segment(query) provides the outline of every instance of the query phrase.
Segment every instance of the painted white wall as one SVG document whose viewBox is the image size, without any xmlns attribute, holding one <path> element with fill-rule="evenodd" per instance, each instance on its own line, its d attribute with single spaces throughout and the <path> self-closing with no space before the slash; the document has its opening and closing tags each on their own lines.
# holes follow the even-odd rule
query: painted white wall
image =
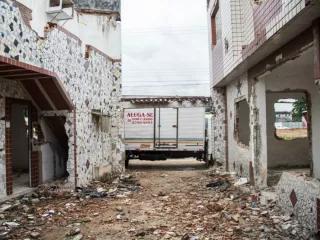
<svg viewBox="0 0 320 240">
<path fill-rule="evenodd" d="M 91 45 L 97 48 L 106 54 L 115 59 L 121 59 L 121 33 L 120 22 L 116 22 L 115 19 L 110 17 L 111 16 L 102 15 L 78 13 L 74 10 L 74 15 L 72 19 L 58 22 L 58 24 L 78 37 L 83 41 L 83 50 L 85 45 Z M 21 3 L 32 9 L 32 18 L 31 25 L 32 29 L 36 31 L 39 36 L 44 36 L 44 27 L 46 26 L 47 22 L 54 21 L 53 19 L 46 14 L 48 7 L 48 0 L 17 0 Z"/>
<path fill-rule="evenodd" d="M 312 105 L 312 147 L 312 151 L 314 170 L 314 174 L 316 178 L 320 178 L 320 145 L 319 147 L 320 139 L 320 108 L 317 106 L 320 101 L 320 95 L 316 88 L 314 84 L 313 67 L 313 47 L 304 52 L 299 58 L 288 62 L 284 64 L 277 68 L 268 75 L 263 77 L 266 85 L 266 90 L 276 91 L 283 90 L 289 90 L 303 89 L 308 91 L 311 97 Z"/>
<path fill-rule="evenodd" d="M 308 138 L 300 138 L 292 140 L 287 140 L 277 139 L 275 136 L 275 129 L 274 125 L 275 117 L 274 105 L 279 99 L 283 99 L 292 98 L 298 99 L 305 96 L 303 93 L 267 93 L 267 106 L 266 104 L 267 112 L 267 133 L 268 155 L 268 169 L 273 168 L 281 166 L 287 167 L 304 166 L 310 166 L 309 146 L 309 142 Z"/>
<path fill-rule="evenodd" d="M 243 171 L 243 176 L 249 177 L 249 163 L 251 160 L 251 149 L 252 145 L 250 142 L 249 146 L 240 145 L 234 135 L 235 127 L 236 108 L 235 103 L 239 100 L 245 100 L 249 101 L 248 96 L 248 84 L 247 77 L 245 74 L 240 80 L 242 84 L 241 90 L 239 93 L 237 86 L 238 81 L 232 82 L 227 88 L 227 107 L 228 135 L 228 145 L 229 163 L 229 167 L 231 171 L 235 170 L 239 173 L 240 164 L 242 165 Z M 236 169 L 233 168 L 234 162 L 236 165 Z M 249 127 L 246 131 L 250 131 Z"/>
<path fill-rule="evenodd" d="M 63 27 L 70 31 L 72 33 L 77 36 L 86 44 L 92 45 L 107 54 L 111 57 L 117 59 L 121 59 L 121 32 L 120 23 L 115 21 L 115 19 L 108 16 L 103 15 L 83 14 L 79 14 L 75 13 L 75 15 L 73 19 L 66 22 L 66 23 Z"/>
<path fill-rule="evenodd" d="M 251 116 L 253 119 L 256 111 L 256 120 L 252 119 L 251 130 L 253 133 L 255 127 L 257 127 L 256 135 L 255 139 L 251 134 L 251 141 L 256 146 L 251 149 L 252 151 L 251 155 L 254 163 L 255 169 L 255 177 L 257 185 L 266 186 L 267 182 L 267 173 L 268 175 L 267 166 L 267 161 L 268 157 L 267 150 L 267 140 L 266 136 L 267 134 L 266 121 L 267 117 L 266 106 L 266 87 L 264 79 L 260 79 L 256 83 L 255 87 L 255 91 L 251 98 L 251 102 L 252 100 L 251 106 L 256 106 L 256 109 L 252 109 Z M 257 121 L 257 123 L 253 122 L 253 121 Z M 255 126 L 256 123 L 258 126 Z"/>
</svg>

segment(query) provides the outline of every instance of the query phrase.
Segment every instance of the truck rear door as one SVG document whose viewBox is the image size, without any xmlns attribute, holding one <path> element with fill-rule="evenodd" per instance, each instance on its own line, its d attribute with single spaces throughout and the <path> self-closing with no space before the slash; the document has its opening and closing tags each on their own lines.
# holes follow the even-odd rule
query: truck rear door
<svg viewBox="0 0 320 240">
<path fill-rule="evenodd" d="M 178 109 L 176 108 L 157 108 L 156 111 L 155 137 L 155 144 L 156 148 L 177 148 L 178 146 Z"/>
</svg>

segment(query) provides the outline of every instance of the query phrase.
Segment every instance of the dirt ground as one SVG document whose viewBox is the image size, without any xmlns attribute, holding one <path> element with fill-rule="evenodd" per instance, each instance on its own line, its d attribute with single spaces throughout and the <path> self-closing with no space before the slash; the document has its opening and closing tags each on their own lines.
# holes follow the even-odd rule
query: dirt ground
<svg viewBox="0 0 320 240">
<path fill-rule="evenodd" d="M 307 138 L 308 136 L 308 132 L 307 128 L 302 128 L 304 129 L 277 129 L 276 131 L 276 135 L 280 138 L 286 140 L 291 140 L 299 138 Z"/>
<path fill-rule="evenodd" d="M 264 206 L 260 206 L 257 200 L 257 195 L 252 193 L 248 185 L 240 188 L 234 186 L 233 178 L 216 170 L 207 170 L 205 164 L 194 160 L 187 160 L 172 160 L 160 162 L 131 161 L 128 173 L 138 179 L 141 185 L 140 190 L 131 192 L 127 195 L 119 195 L 115 197 L 87 198 L 72 197 L 59 199 L 59 197 L 47 198 L 31 205 L 33 215 L 21 213 L 25 210 L 17 210 L 15 214 L 9 212 L 7 216 L 11 222 L 20 220 L 20 228 L 12 232 L 10 239 L 76 240 L 87 239 L 98 240 L 157 239 L 169 239 L 190 240 L 215 239 L 219 240 L 236 239 L 250 240 L 255 239 L 308 239 L 301 235 L 303 232 L 295 221 L 288 216 L 281 215 L 272 201 Z M 31 213 L 28 209 L 24 211 Z"/>
<path fill-rule="evenodd" d="M 159 161 L 155 162 L 132 160 L 129 167 L 128 173 L 137 176 L 143 189 L 137 193 L 133 193 L 130 198 L 118 199 L 106 199 L 94 201 L 86 206 L 81 211 L 88 213 L 82 218 L 91 218 L 90 222 L 81 224 L 81 233 L 89 239 L 105 240 L 108 239 L 159 239 L 163 237 L 163 233 L 171 232 L 181 236 L 190 231 L 202 231 L 204 218 L 194 218 L 192 212 L 198 210 L 197 207 L 203 200 L 207 198 L 198 187 L 201 180 L 204 184 L 206 177 L 203 172 L 206 170 L 205 164 L 192 159 L 186 160 L 177 160 Z M 57 226 L 53 226 L 45 230 L 44 240 L 52 240 L 63 239 L 70 228 Z M 184 223 L 176 221 L 181 218 L 188 220 Z M 187 209 L 185 204 L 193 206 Z M 121 220 L 116 217 L 122 214 Z M 159 234 L 154 234 L 156 230 L 159 230 Z"/>
</svg>

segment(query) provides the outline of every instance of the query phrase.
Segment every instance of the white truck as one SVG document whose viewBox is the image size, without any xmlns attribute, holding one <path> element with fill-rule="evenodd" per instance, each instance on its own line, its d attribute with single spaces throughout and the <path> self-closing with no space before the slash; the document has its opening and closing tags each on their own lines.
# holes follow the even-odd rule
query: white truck
<svg viewBox="0 0 320 240">
<path fill-rule="evenodd" d="M 128 166 L 130 159 L 151 160 L 165 160 L 169 158 L 179 158 L 194 157 L 200 160 L 207 161 L 207 153 L 208 143 L 206 138 L 207 134 L 205 120 L 205 107 L 183 108 L 163 108 L 146 108 L 124 109 L 124 135 L 126 150 L 126 166 Z"/>
</svg>

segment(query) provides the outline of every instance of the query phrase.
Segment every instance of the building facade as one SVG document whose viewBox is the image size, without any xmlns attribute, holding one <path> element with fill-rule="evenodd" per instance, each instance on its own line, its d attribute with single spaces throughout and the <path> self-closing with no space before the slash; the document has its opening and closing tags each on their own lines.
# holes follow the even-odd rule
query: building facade
<svg viewBox="0 0 320 240">
<path fill-rule="evenodd" d="M 92 1 L 86 5 L 84 1 L 50 0 L 39 1 L 33 0 L 0 0 L 0 168 L 0 198 L 23 192 L 42 183 L 64 178 L 71 187 L 82 186 L 108 172 L 122 168 L 122 158 L 123 146 L 121 136 L 121 115 L 120 98 L 121 94 L 120 11 L 120 2 L 115 0 Z"/>
<path fill-rule="evenodd" d="M 215 156 L 216 160 L 223 162 L 228 170 L 235 171 L 240 175 L 249 178 L 252 184 L 259 186 L 276 185 L 280 203 L 287 211 L 295 214 L 314 230 L 319 230 L 320 221 L 317 217 L 320 200 L 320 186 L 317 180 L 320 176 L 320 154 L 319 150 L 320 136 L 319 86 L 320 70 L 320 2 L 316 0 L 230 0 L 226 1 L 212 0 L 208 2 L 208 17 L 210 29 L 210 38 L 211 84 L 213 103 L 213 111 L 215 115 L 213 125 L 213 149 L 217 149 Z M 307 136 L 293 128 L 277 130 L 275 122 L 276 118 L 275 104 L 284 100 L 299 101 L 305 104 L 307 115 Z M 297 169 L 302 170 L 299 174 Z"/>
</svg>

